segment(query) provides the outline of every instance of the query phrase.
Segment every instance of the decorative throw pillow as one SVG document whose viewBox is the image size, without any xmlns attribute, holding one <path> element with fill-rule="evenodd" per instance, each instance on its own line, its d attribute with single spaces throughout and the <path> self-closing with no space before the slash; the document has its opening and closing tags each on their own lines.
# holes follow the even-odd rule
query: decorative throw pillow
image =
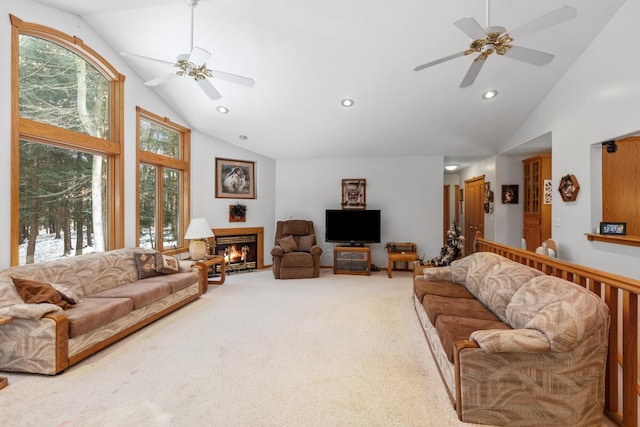
<svg viewBox="0 0 640 427">
<path fill-rule="evenodd" d="M 156 270 L 156 260 L 155 253 L 134 253 L 134 259 L 137 267 L 138 273 L 138 279 L 142 279 L 159 275 L 159 274 Z"/>
<path fill-rule="evenodd" d="M 155 262 L 156 272 L 163 274 L 172 274 L 177 273 L 180 271 L 178 259 L 176 257 L 167 255 L 161 253 L 157 253 Z"/>
<path fill-rule="evenodd" d="M 75 291 L 64 285 L 53 283 L 47 283 L 50 285 L 60 293 L 63 299 L 67 301 L 69 304 L 74 305 L 80 302 L 81 298 L 77 295 Z"/>
<path fill-rule="evenodd" d="M 285 254 L 286 253 L 287 253 L 298 250 L 298 246 L 295 240 L 292 235 L 290 235 L 286 237 L 279 240 L 279 244 L 282 248 Z"/>
<path fill-rule="evenodd" d="M 13 278 L 12 279 L 18 293 L 25 303 L 37 304 L 42 303 L 49 303 L 57 305 L 64 309 L 72 307 L 62 296 L 58 291 L 48 284 L 27 279 Z"/>
<path fill-rule="evenodd" d="M 315 234 L 311 234 L 306 236 L 301 236 L 299 240 L 299 244 L 298 249 L 305 252 L 310 252 L 312 247 L 316 243 L 315 238 Z"/>
</svg>

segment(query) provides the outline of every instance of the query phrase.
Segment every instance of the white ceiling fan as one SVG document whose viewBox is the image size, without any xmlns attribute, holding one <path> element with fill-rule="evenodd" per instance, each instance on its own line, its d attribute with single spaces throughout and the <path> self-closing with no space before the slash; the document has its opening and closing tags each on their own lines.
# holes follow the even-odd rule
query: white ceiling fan
<svg viewBox="0 0 640 427">
<path fill-rule="evenodd" d="M 216 100 L 221 98 L 221 95 L 208 78 L 218 79 L 250 87 L 254 86 L 254 80 L 250 78 L 208 68 L 206 62 L 211 55 L 207 50 L 193 46 L 194 22 L 194 9 L 200 0 L 186 0 L 186 2 L 191 8 L 191 24 L 190 53 L 178 55 L 175 63 L 125 52 L 120 53 L 122 56 L 150 63 L 177 68 L 178 70 L 150 80 L 144 83 L 148 86 L 156 86 L 164 83 L 177 77 L 186 76 L 193 78 L 210 99 Z"/>
<path fill-rule="evenodd" d="M 487 58 L 494 53 L 531 64 L 541 66 L 548 64 L 555 56 L 551 54 L 511 44 L 513 41 L 533 33 L 558 24 L 573 18 L 577 17 L 577 10 L 569 6 L 562 7 L 537 18 L 515 30 L 509 32 L 503 27 L 490 25 L 489 17 L 490 1 L 486 0 L 486 28 L 481 27 L 479 23 L 473 18 L 463 18 L 453 23 L 473 40 L 468 49 L 415 67 L 414 71 L 418 71 L 459 57 L 476 53 L 478 54 L 469 68 L 460 85 L 461 88 L 471 86 L 481 70 Z"/>
</svg>

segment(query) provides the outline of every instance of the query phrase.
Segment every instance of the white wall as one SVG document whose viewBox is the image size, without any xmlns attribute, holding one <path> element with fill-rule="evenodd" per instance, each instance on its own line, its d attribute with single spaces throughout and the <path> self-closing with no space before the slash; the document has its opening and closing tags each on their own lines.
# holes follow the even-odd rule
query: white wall
<svg viewBox="0 0 640 427">
<path fill-rule="evenodd" d="M 120 72 L 126 76 L 124 101 L 125 105 L 124 167 L 125 191 L 125 246 L 137 246 L 136 228 L 135 141 L 135 108 L 138 106 L 189 128 L 188 123 L 156 96 L 152 89 L 145 86 L 115 51 L 108 47 L 82 19 L 75 15 L 65 13 L 28 0 L 5 0 L 0 3 L 0 16 L 4 17 L 0 26 L 0 101 L 0 147 L 4 155 L 0 156 L 0 233 L 5 237 L 0 244 L 0 268 L 8 267 L 10 263 L 11 205 L 11 115 L 11 27 L 8 15 L 12 14 L 26 22 L 38 23 L 80 38 L 89 46 L 98 52 Z M 192 136 L 192 217 L 206 217 L 213 227 L 228 227 L 228 205 L 236 201 L 231 199 L 215 199 L 215 188 L 213 182 L 215 156 L 256 161 L 258 200 L 247 201 L 248 209 L 246 226 L 265 226 L 265 235 L 273 232 L 275 199 L 274 195 L 275 161 L 269 159 L 195 131 Z M 265 237 L 265 251 L 270 250 L 272 243 Z"/>
<path fill-rule="evenodd" d="M 559 242 L 561 258 L 633 278 L 640 278 L 640 248 L 588 241 L 583 233 L 593 231 L 593 226 L 597 221 L 599 200 L 592 198 L 592 182 L 598 182 L 598 170 L 591 165 L 592 145 L 637 132 L 640 128 L 640 79 L 637 74 L 640 67 L 640 56 L 629 53 L 637 51 L 637 41 L 640 37 L 640 28 L 636 22 L 640 12 L 640 1 L 627 1 L 578 60 L 568 71 L 514 136 L 505 146 L 505 150 L 548 132 L 552 134 L 552 173 L 555 187 L 560 177 L 569 173 L 575 175 L 581 186 L 577 201 L 565 203 L 555 196 L 553 202 L 553 218 L 555 224 L 552 228 L 553 238 Z"/>
<path fill-rule="evenodd" d="M 271 264 L 270 252 L 273 246 L 273 237 L 275 233 L 275 161 L 271 159 L 237 147 L 197 132 L 192 132 L 192 196 L 191 200 L 192 206 L 191 217 L 205 217 L 212 228 L 249 227 L 264 227 L 264 264 Z M 256 188 L 256 199 L 239 199 L 215 198 L 215 157 L 222 158 L 228 158 L 255 162 Z M 237 203 L 247 205 L 246 222 L 229 222 L 229 205 Z"/>
<path fill-rule="evenodd" d="M 405 157 L 401 158 L 375 158 L 279 160 L 276 166 L 276 219 L 313 219 L 319 245 L 324 249 L 322 265 L 333 265 L 333 245 L 324 241 L 325 229 L 325 209 L 339 209 L 341 201 L 341 183 L 343 178 L 363 178 L 367 180 L 366 195 L 367 209 L 381 209 L 381 243 L 372 245 L 372 262 L 379 267 L 386 268 L 387 261 L 384 243 L 388 241 L 411 241 L 417 243 L 419 253 L 431 258 L 437 255 L 442 245 L 442 213 L 443 157 Z"/>
</svg>

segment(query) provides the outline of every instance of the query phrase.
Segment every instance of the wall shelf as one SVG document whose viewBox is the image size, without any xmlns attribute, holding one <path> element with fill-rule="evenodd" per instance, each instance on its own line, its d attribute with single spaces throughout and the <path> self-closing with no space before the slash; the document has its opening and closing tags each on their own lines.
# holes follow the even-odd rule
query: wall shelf
<svg viewBox="0 0 640 427">
<path fill-rule="evenodd" d="M 626 236 L 606 235 L 591 233 L 585 233 L 589 241 L 596 241 L 615 244 L 620 244 L 624 245 L 640 247 L 640 236 Z"/>
</svg>

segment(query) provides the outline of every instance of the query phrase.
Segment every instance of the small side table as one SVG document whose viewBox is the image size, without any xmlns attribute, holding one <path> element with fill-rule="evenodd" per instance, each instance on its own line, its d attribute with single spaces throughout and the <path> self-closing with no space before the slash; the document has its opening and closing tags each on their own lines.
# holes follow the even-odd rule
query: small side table
<svg viewBox="0 0 640 427">
<path fill-rule="evenodd" d="M 6 377 L 0 376 L 0 390 L 4 388 L 8 385 L 8 380 Z M 8 323 L 12 320 L 12 318 L 8 316 L 0 316 L 0 325 L 2 325 Z"/>
<path fill-rule="evenodd" d="M 226 264 L 225 260 L 223 256 L 213 255 L 208 255 L 205 260 L 201 261 L 207 266 L 207 273 L 210 268 L 215 274 L 215 265 L 220 264 L 220 278 L 216 280 L 212 279 L 207 279 L 208 284 L 220 285 L 224 283 L 226 276 Z"/>
</svg>

